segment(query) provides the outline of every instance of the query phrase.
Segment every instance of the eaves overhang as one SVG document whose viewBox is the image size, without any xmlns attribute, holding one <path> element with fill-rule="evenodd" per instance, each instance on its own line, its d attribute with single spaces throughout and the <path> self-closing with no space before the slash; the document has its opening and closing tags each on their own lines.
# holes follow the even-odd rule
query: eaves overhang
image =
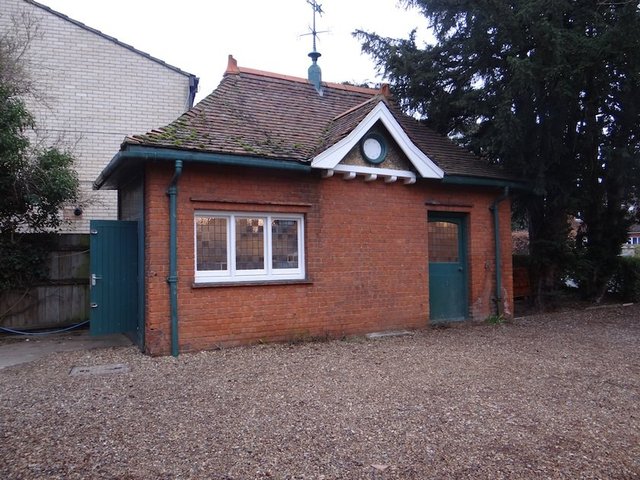
<svg viewBox="0 0 640 480">
<path fill-rule="evenodd" d="M 446 175 L 440 180 L 443 184 L 467 186 L 496 187 L 502 188 L 507 187 L 514 190 L 527 191 L 532 190 L 532 186 L 528 182 L 505 178 L 494 178 L 473 176 L 461 175 Z"/>
<path fill-rule="evenodd" d="M 126 145 L 123 149 L 114 156 L 93 183 L 93 187 L 96 191 L 102 188 L 111 189 L 116 189 L 118 185 L 119 171 L 134 169 L 148 161 L 170 161 L 181 160 L 187 163 L 191 162 L 217 165 L 250 167 L 305 172 L 311 172 L 311 166 L 292 160 L 245 156 L 208 152 L 184 150 L 136 145 Z"/>
</svg>

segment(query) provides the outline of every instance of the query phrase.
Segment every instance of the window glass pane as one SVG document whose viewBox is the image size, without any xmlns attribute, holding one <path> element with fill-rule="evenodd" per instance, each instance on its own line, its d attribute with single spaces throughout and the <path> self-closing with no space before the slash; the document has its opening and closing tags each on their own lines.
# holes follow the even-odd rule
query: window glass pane
<svg viewBox="0 0 640 480">
<path fill-rule="evenodd" d="M 458 241 L 458 224 L 440 221 L 429 222 L 429 258 L 430 262 L 459 262 Z"/>
<path fill-rule="evenodd" d="M 274 219 L 272 222 L 272 254 L 273 268 L 276 269 L 298 268 L 298 221 L 291 219 Z"/>
<path fill-rule="evenodd" d="M 211 270 L 224 271 L 228 269 L 227 260 L 227 219 L 218 217 L 196 217 L 196 224 L 197 262 L 197 270 Z"/>
<path fill-rule="evenodd" d="M 264 263 L 264 218 L 236 218 L 236 270 L 261 270 L 265 268 Z"/>
</svg>

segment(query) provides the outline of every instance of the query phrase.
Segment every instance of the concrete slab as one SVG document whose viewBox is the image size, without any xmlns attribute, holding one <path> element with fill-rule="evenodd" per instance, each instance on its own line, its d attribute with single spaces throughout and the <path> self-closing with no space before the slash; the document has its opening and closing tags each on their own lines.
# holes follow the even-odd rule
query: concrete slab
<svg viewBox="0 0 640 480">
<path fill-rule="evenodd" d="M 99 336 L 90 336 L 88 330 L 78 330 L 80 331 L 67 332 L 58 334 L 33 336 L 0 336 L 0 369 L 14 365 L 31 362 L 51 353 L 68 351 L 85 350 L 118 346 L 131 346 L 132 342 L 129 338 L 122 334 Z"/>
</svg>

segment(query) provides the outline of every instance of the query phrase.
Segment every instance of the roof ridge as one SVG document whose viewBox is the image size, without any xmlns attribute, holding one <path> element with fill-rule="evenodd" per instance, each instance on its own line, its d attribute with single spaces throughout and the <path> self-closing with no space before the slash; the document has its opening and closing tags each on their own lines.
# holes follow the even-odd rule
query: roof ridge
<svg viewBox="0 0 640 480">
<path fill-rule="evenodd" d="M 376 101 L 385 101 L 383 95 L 379 93 L 379 94 L 364 101 L 339 114 L 332 119 L 333 122 L 365 106 L 366 104 L 375 102 Z"/>
<path fill-rule="evenodd" d="M 243 73 L 253 75 L 300 83 L 308 84 L 310 82 L 305 78 L 283 74 L 245 67 L 239 67 L 235 58 L 231 55 L 228 56 L 228 65 L 224 75 L 230 75 Z M 373 95 L 377 95 L 383 93 L 388 86 L 384 84 L 379 88 L 360 87 L 356 86 L 329 82 L 322 82 L 323 85 L 329 88 L 338 89 L 348 91 Z"/>
<path fill-rule="evenodd" d="M 34 0 L 23 0 L 26 2 L 55 15 L 88 31 L 98 35 L 118 45 L 168 68 L 186 76 L 191 77 L 198 78 L 196 75 L 183 70 L 147 53 L 128 44 L 95 28 L 89 26 L 49 7 Z"/>
<path fill-rule="evenodd" d="M 293 76 L 244 67 L 238 67 L 240 73 L 243 73 L 272 78 L 308 84 L 309 82 L 307 78 Z M 323 81 L 322 83 L 325 87 L 367 94 L 376 95 L 380 93 L 380 89 L 369 88 L 365 87 L 359 87 L 355 86 Z"/>
</svg>

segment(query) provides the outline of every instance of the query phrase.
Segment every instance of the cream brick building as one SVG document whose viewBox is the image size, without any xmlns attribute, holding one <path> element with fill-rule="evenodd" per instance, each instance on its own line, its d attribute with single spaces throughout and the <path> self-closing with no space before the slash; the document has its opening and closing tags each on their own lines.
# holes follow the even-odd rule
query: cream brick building
<svg viewBox="0 0 640 480">
<path fill-rule="evenodd" d="M 32 42 L 26 59 L 30 73 L 38 91 L 44 95 L 46 103 L 27 98 L 28 109 L 35 115 L 39 135 L 49 145 L 56 144 L 71 151 L 77 160 L 76 166 L 81 184 L 81 198 L 77 204 L 64 211 L 66 221 L 62 232 L 88 233 L 89 219 L 117 219 L 117 199 L 113 191 L 92 191 L 92 183 L 119 148 L 120 144 L 126 135 L 144 132 L 169 123 L 192 106 L 198 83 L 198 78 L 32 0 L 1 0 L 0 17 L 0 35 L 21 24 L 24 17 L 36 23 L 38 33 Z M 79 216 L 74 214 L 74 208 L 80 206 L 83 213 Z"/>
</svg>

